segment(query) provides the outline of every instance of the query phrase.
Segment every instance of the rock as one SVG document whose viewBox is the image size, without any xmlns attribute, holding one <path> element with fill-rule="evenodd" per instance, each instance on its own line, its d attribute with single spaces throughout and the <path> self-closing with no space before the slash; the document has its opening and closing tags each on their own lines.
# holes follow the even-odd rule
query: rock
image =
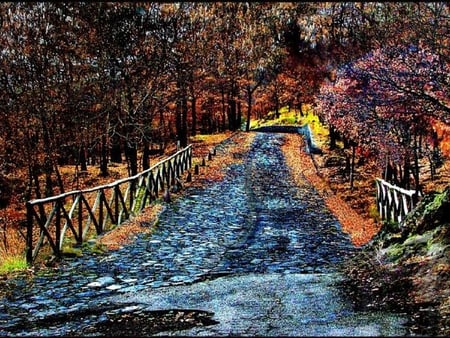
<svg viewBox="0 0 450 338">
<path fill-rule="evenodd" d="M 114 277 L 106 276 L 105 277 L 101 277 L 92 282 L 87 285 L 89 287 L 104 287 L 112 284 L 115 283 Z"/>
<path fill-rule="evenodd" d="M 450 224 L 450 185 L 441 193 L 436 192 L 430 193 L 421 200 L 416 207 L 405 219 L 402 225 L 403 230 L 406 234 L 411 233 L 421 234 L 426 231 L 434 229 L 438 226 L 444 224 Z"/>
</svg>

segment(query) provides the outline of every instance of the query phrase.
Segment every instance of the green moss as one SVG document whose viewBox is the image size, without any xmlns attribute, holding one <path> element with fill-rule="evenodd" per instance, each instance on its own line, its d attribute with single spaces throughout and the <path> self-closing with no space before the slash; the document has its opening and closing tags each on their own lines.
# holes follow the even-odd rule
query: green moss
<svg viewBox="0 0 450 338">
<path fill-rule="evenodd" d="M 96 243 L 90 246 L 89 245 L 89 250 L 91 253 L 98 254 L 102 254 L 108 251 L 106 245 L 99 243 L 96 242 Z"/>
<path fill-rule="evenodd" d="M 443 192 L 444 193 L 439 193 L 434 196 L 433 200 L 428 203 L 425 207 L 424 214 L 427 214 L 432 213 L 439 209 L 442 205 L 442 204 L 446 202 L 446 200 L 447 194 Z"/>
<path fill-rule="evenodd" d="M 102 254 L 108 251 L 107 246 L 99 242 L 94 239 L 92 239 L 82 243 L 81 250 L 81 251 L 88 254 Z"/>
<path fill-rule="evenodd" d="M 430 244 L 427 249 L 427 255 L 430 256 L 436 256 L 444 254 L 445 252 L 449 250 L 449 246 L 448 245 L 444 245 L 441 243 L 433 243 L 435 242 L 431 243 Z"/>
<path fill-rule="evenodd" d="M 62 248 L 61 252 L 63 256 L 70 257 L 82 257 L 83 255 L 82 249 L 73 247 L 74 246 L 66 246 Z"/>
<path fill-rule="evenodd" d="M 137 214 L 139 211 L 140 205 L 141 207 L 142 200 L 144 196 L 146 189 L 146 187 L 144 186 L 142 187 L 140 187 L 137 194 L 135 202 L 135 207 L 132 213 L 133 216 Z"/>
<path fill-rule="evenodd" d="M 401 258 L 404 253 L 405 250 L 403 246 L 399 243 L 394 243 L 396 244 L 391 245 L 385 249 L 384 248 L 384 252 L 386 256 L 390 261 L 394 261 L 400 258 Z"/>
<path fill-rule="evenodd" d="M 376 204 L 370 204 L 368 212 L 370 217 L 376 221 L 374 222 L 381 222 L 381 217 L 377 208 Z"/>
<path fill-rule="evenodd" d="M 404 241 L 404 245 L 416 247 L 426 245 L 428 242 L 432 237 L 432 233 L 428 232 L 426 233 L 413 235 L 409 237 Z"/>
<path fill-rule="evenodd" d="M 9 256 L 2 260 L 0 264 L 0 274 L 5 274 L 16 271 L 21 271 L 26 269 L 27 265 L 25 257 L 21 256 Z"/>
</svg>

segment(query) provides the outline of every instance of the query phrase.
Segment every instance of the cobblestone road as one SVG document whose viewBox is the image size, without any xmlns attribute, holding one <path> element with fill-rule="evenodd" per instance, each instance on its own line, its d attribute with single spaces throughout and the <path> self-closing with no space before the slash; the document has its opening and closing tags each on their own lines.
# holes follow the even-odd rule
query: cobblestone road
<svg viewBox="0 0 450 338">
<path fill-rule="evenodd" d="M 336 265 L 355 250 L 348 236 L 341 231 L 340 224 L 325 206 L 322 200 L 312 187 L 305 185 L 300 188 L 293 183 L 280 148 L 284 135 L 277 133 L 257 133 L 248 154 L 243 154 L 243 163 L 228 166 L 225 180 L 208 184 L 204 187 L 191 189 L 168 205 L 160 217 L 157 230 L 151 235 L 139 235 L 136 241 L 118 250 L 99 256 L 86 256 L 66 263 L 59 270 L 37 277 L 33 282 L 17 281 L 17 287 L 0 306 L 0 335 L 93 335 L 102 334 L 94 329 L 98 323 L 108 321 L 108 316 L 120 307 L 121 302 L 113 299 L 139 298 L 140 294 L 158 293 L 173 288 L 200 285 L 206 282 L 212 282 L 221 276 L 264 276 L 272 281 L 274 275 L 311 276 L 328 276 L 322 287 L 327 288 L 334 275 Z M 303 334 L 293 328 L 286 331 L 251 331 L 252 334 L 282 333 Z M 218 156 L 227 149 L 225 144 L 217 149 Z M 230 331 L 224 331 L 214 332 L 220 335 Z M 368 330 L 365 334 L 381 332 Z M 286 277 L 278 280 L 288 283 Z M 298 322 L 298 318 L 293 318 L 291 323 Z M 304 298 L 298 305 L 304 306 Z M 382 334 L 390 334 L 387 328 Z M 290 279 L 289 286 L 296 284 Z M 296 290 L 287 288 L 288 293 Z M 212 331 L 202 331 L 208 335 Z M 327 332 L 318 330 L 317 334 Z M 331 331 L 343 333 L 348 331 Z"/>
</svg>

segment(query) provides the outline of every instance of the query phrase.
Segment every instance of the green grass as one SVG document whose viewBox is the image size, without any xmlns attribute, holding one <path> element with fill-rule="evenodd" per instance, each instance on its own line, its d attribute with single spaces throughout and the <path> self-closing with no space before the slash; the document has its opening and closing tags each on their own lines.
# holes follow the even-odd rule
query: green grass
<svg viewBox="0 0 450 338">
<path fill-rule="evenodd" d="M 291 111 L 289 111 L 288 107 L 284 107 L 279 110 L 279 116 L 280 117 L 276 118 L 275 111 L 269 111 L 265 117 L 260 120 L 250 120 L 250 129 L 264 126 L 279 125 L 297 125 L 301 124 L 299 121 L 300 115 L 299 111 L 291 109 Z"/>
<path fill-rule="evenodd" d="M 12 272 L 24 270 L 28 267 L 26 261 L 25 257 L 21 256 L 7 256 L 0 264 L 0 274 L 6 274 Z"/>
</svg>

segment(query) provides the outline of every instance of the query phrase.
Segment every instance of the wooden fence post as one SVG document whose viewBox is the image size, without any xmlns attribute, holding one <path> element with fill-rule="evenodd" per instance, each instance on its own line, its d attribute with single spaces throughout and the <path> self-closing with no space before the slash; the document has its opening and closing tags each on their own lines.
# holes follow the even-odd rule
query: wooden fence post
<svg viewBox="0 0 450 338">
<path fill-rule="evenodd" d="M 417 193 L 413 190 L 407 190 L 393 185 L 377 177 L 376 182 L 376 199 L 377 209 L 382 220 L 393 221 L 400 223 L 404 218 L 415 206 L 419 199 L 416 199 Z"/>
<path fill-rule="evenodd" d="M 31 264 L 33 260 L 33 205 L 28 201 L 26 202 L 27 218 L 27 223 L 26 252 L 26 258 L 27 264 Z"/>
</svg>

